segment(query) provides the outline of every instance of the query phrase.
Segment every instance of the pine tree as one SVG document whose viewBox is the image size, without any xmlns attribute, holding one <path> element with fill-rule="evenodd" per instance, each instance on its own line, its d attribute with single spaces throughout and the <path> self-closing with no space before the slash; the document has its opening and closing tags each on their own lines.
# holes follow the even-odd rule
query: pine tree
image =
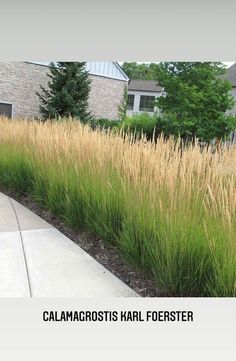
<svg viewBox="0 0 236 361">
<path fill-rule="evenodd" d="M 50 78 L 47 89 L 41 86 L 41 92 L 36 94 L 40 97 L 40 112 L 44 120 L 45 119 L 57 119 L 61 117 L 70 117 L 78 118 L 81 122 L 85 122 L 91 119 L 90 113 L 88 110 L 88 100 L 91 81 L 88 76 L 88 73 L 85 69 L 86 62 L 59 62 L 55 64 L 50 62 L 48 77 Z"/>
</svg>

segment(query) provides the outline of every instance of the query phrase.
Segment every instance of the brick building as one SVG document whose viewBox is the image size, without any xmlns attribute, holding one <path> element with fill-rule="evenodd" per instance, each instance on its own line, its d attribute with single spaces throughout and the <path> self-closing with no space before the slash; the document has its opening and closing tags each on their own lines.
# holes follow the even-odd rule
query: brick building
<svg viewBox="0 0 236 361">
<path fill-rule="evenodd" d="M 30 62 L 0 62 L 0 113 L 12 117 L 36 118 L 40 116 L 39 109 L 39 99 L 36 92 L 40 90 L 40 85 L 47 86 L 48 79 L 47 73 L 49 72 L 48 63 Z M 123 98 L 124 88 L 128 83 L 128 78 L 117 62 L 86 62 L 86 68 L 92 81 L 89 99 L 89 107 L 91 112 L 95 118 L 100 118 L 117 119 L 118 115 L 118 108 Z"/>
</svg>

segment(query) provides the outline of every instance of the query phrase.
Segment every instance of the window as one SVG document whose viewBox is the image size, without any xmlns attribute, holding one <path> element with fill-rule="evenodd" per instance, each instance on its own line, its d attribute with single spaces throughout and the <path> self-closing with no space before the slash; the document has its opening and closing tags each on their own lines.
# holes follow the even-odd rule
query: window
<svg viewBox="0 0 236 361">
<path fill-rule="evenodd" d="M 128 110 L 133 110 L 134 104 L 134 95 L 130 94 L 128 94 L 127 107 Z"/>
<path fill-rule="evenodd" d="M 6 103 L 0 102 L 0 116 L 4 116 L 10 118 L 12 118 L 12 104 L 8 103 Z"/>
<path fill-rule="evenodd" d="M 140 105 L 139 109 L 140 111 L 149 112 L 154 112 L 155 98 L 155 96 L 147 96 L 141 95 L 140 100 Z"/>
</svg>

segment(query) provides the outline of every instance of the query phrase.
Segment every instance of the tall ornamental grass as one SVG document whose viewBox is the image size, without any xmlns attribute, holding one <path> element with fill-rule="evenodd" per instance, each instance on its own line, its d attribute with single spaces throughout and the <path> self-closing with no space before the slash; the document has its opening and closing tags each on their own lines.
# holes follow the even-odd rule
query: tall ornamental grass
<svg viewBox="0 0 236 361">
<path fill-rule="evenodd" d="M 197 143 L 183 149 L 174 139 L 166 140 L 161 137 L 155 142 L 148 142 L 145 138 L 135 141 L 128 135 L 95 131 L 74 121 L 49 122 L 42 123 L 23 120 L 9 120 L 1 118 L 0 123 L 0 184 L 20 193 L 26 192 L 32 195 L 40 203 L 73 227 L 90 229 L 108 243 L 116 245 L 128 262 L 156 280 L 156 283 L 163 295 L 174 296 L 236 296 L 236 147 L 223 145 L 215 149 L 208 147 L 202 149 Z"/>
</svg>

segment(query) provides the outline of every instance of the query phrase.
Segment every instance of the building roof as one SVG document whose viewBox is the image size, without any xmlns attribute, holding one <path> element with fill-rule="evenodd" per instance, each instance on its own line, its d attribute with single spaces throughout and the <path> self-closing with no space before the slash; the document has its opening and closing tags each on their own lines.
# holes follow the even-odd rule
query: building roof
<svg viewBox="0 0 236 361">
<path fill-rule="evenodd" d="M 158 92 L 162 91 L 162 87 L 157 84 L 157 81 L 153 80 L 135 80 L 131 79 L 128 85 L 128 90 L 130 90 L 135 91 L 133 90 L 139 91 Z"/>
<path fill-rule="evenodd" d="M 86 70 L 87 70 L 89 74 L 94 75 L 115 79 L 128 82 L 130 80 L 121 67 L 118 63 L 119 62 L 105 62 L 87 61 L 86 64 Z M 37 62 L 33 61 L 35 62 L 30 62 L 32 63 L 43 66 L 49 66 L 50 62 L 49 61 L 41 62 Z"/>
<path fill-rule="evenodd" d="M 129 79 L 128 77 L 120 66 L 117 62 L 103 62 L 87 61 L 86 64 L 86 69 L 91 75 L 95 75 L 107 77 L 119 80 L 126 81 L 126 83 Z"/>
<path fill-rule="evenodd" d="M 227 69 L 226 74 L 222 77 L 225 79 L 231 82 L 234 87 L 236 86 L 236 64 L 235 62 L 232 66 Z"/>
</svg>

